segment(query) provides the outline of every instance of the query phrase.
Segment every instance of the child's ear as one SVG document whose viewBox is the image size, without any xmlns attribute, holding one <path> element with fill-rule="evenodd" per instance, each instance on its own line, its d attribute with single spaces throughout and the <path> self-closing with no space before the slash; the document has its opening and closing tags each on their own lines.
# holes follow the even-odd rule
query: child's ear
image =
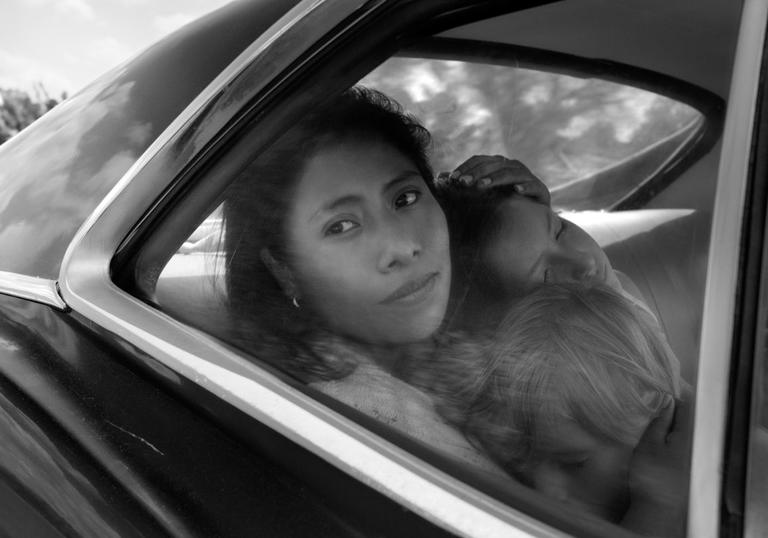
<svg viewBox="0 0 768 538">
<path fill-rule="evenodd" d="M 277 281 L 285 294 L 290 299 L 299 298 L 298 293 L 298 288 L 292 273 L 285 263 L 277 260 L 272 254 L 269 248 L 263 247 L 260 251 L 260 257 L 262 262 Z"/>
</svg>

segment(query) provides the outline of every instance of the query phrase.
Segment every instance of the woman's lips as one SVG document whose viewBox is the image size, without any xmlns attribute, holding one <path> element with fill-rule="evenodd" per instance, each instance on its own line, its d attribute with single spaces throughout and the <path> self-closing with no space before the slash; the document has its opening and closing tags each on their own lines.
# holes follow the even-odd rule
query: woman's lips
<svg viewBox="0 0 768 538">
<path fill-rule="evenodd" d="M 419 301 L 430 293 L 434 287 L 439 276 L 439 272 L 431 272 L 425 276 L 412 280 L 401 286 L 383 300 L 382 299 L 381 304 L 405 303 L 414 303 Z"/>
</svg>

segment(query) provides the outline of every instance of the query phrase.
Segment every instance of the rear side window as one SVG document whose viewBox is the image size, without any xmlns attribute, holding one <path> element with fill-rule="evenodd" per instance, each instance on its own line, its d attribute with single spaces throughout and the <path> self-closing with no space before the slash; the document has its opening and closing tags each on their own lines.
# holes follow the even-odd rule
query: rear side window
<svg viewBox="0 0 768 538">
<path fill-rule="evenodd" d="M 690 104 L 633 86 L 585 76 L 579 77 L 539 69 L 489 63 L 406 57 L 391 58 L 360 82 L 392 96 L 423 120 L 435 138 L 434 164 L 440 170 L 451 170 L 460 159 L 479 153 L 513 156 L 526 164 L 544 181 L 552 192 L 554 204 L 563 209 L 610 209 L 645 183 L 664 173 L 670 163 L 680 159 L 700 136 L 705 119 L 704 115 Z"/>
</svg>

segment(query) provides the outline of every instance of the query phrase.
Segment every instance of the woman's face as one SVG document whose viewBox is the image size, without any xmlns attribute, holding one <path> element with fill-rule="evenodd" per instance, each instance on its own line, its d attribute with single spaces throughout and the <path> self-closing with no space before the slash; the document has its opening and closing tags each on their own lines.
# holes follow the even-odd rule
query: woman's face
<svg viewBox="0 0 768 538">
<path fill-rule="evenodd" d="M 591 281 L 604 283 L 617 289 L 621 287 L 606 255 L 596 242 L 583 230 L 574 224 L 559 217 L 547 206 L 523 197 L 513 196 L 500 205 L 494 218 L 495 227 L 482 246 L 483 268 L 498 293 L 503 290 L 507 295 L 519 295 L 535 284 L 546 282 Z"/>
<path fill-rule="evenodd" d="M 322 149 L 310 159 L 297 185 L 287 223 L 290 270 L 295 280 L 301 302 L 310 306 L 335 330 L 365 341 L 375 343 L 403 343 L 417 341 L 433 334 L 444 318 L 449 295 L 451 272 L 448 231 L 445 217 L 414 163 L 388 144 L 373 142 L 349 142 Z"/>
</svg>

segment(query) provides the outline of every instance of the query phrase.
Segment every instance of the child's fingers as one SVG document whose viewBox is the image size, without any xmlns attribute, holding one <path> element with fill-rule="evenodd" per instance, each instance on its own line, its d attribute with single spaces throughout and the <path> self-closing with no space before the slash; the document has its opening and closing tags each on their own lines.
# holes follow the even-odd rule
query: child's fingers
<svg viewBox="0 0 768 538">
<path fill-rule="evenodd" d="M 692 427 L 693 414 L 692 413 L 692 401 L 690 397 L 686 398 L 676 400 L 674 417 L 667 438 L 668 444 L 678 444 L 687 440 Z"/>
<path fill-rule="evenodd" d="M 464 175 L 473 176 L 477 179 L 481 176 L 477 174 L 478 168 L 489 163 L 498 162 L 504 159 L 502 156 L 474 155 L 459 165 L 451 174 L 451 178 L 455 180 Z"/>
<path fill-rule="evenodd" d="M 665 445 L 674 419 L 675 411 L 675 404 L 673 399 L 670 399 L 668 403 L 662 408 L 658 416 L 653 419 L 647 427 L 638 444 L 637 450 L 647 450 L 654 451 L 660 447 Z"/>
<path fill-rule="evenodd" d="M 449 174 L 449 181 L 452 183 L 456 183 L 467 186 L 473 185 L 478 178 L 472 172 L 477 165 L 478 162 L 482 162 L 482 160 L 487 158 L 487 156 L 481 156 L 477 155 L 472 157 L 458 166 Z"/>
<path fill-rule="evenodd" d="M 466 187 L 475 187 L 479 189 L 486 189 L 509 185 L 513 185 L 518 194 L 529 197 L 546 204 L 550 204 L 550 194 L 548 189 L 540 179 L 536 176 L 520 161 L 509 159 L 502 156 L 494 156 L 476 155 L 469 159 L 461 165 L 448 176 L 447 182 L 456 184 Z M 442 173 L 439 177 L 439 181 L 446 182 L 445 177 Z"/>
<path fill-rule="evenodd" d="M 688 467 L 686 460 L 685 444 L 678 441 L 680 438 L 676 429 L 676 419 L 680 419 L 679 426 L 684 419 L 685 409 L 679 409 L 674 399 L 669 395 L 667 402 L 660 410 L 659 414 L 650 422 L 635 450 L 629 470 L 629 482 L 631 494 L 630 509 L 647 506 L 649 511 L 643 516 L 645 519 L 655 517 L 666 518 L 660 520 L 676 526 L 684 519 L 689 482 Z"/>
<path fill-rule="evenodd" d="M 508 159 L 500 155 L 488 156 L 490 155 L 475 155 L 457 167 L 451 174 L 450 179 L 465 185 L 473 185 L 480 180 L 487 180 L 491 174 L 502 168 L 506 168 L 513 172 L 517 168 L 524 170 L 530 174 L 521 162 Z"/>
<path fill-rule="evenodd" d="M 485 156 L 481 159 L 467 161 L 467 165 L 461 168 L 461 174 L 473 176 L 478 179 L 492 175 L 497 175 L 500 170 L 504 170 L 508 174 L 515 176 L 528 177 L 534 176 L 527 167 L 520 162 L 516 160 L 507 159 L 500 156 L 495 156 L 491 157 Z"/>
<path fill-rule="evenodd" d="M 451 173 L 446 171 L 442 171 L 437 173 L 435 177 L 434 182 L 435 186 L 441 189 L 450 187 L 450 177 Z"/>
<path fill-rule="evenodd" d="M 684 389 L 677 402 L 675 417 L 675 429 L 681 431 L 688 432 L 691 430 L 693 422 L 693 396 L 691 388 Z"/>
<path fill-rule="evenodd" d="M 537 178 L 533 175 L 533 179 L 527 178 L 520 178 L 520 182 L 513 182 L 509 181 L 497 184 L 506 184 L 513 183 L 515 192 L 520 195 L 531 198 L 546 205 L 550 205 L 551 201 L 549 189 Z M 495 185 L 497 183 L 494 183 L 488 187 Z M 482 184 L 481 187 L 485 188 Z"/>
</svg>

